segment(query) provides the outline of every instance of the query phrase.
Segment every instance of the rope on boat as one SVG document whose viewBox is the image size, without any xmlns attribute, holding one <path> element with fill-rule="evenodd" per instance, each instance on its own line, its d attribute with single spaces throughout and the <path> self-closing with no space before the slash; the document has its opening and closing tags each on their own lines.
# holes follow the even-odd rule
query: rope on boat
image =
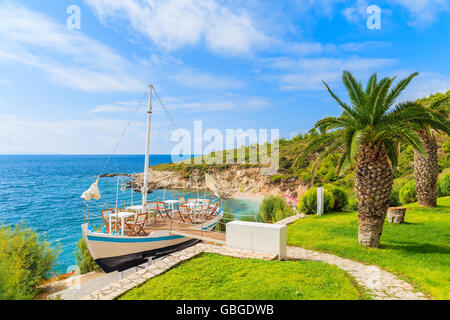
<svg viewBox="0 0 450 320">
<path fill-rule="evenodd" d="M 130 119 L 127 124 L 118 140 L 116 142 L 112 152 L 109 156 L 99 175 L 100 176 L 101 176 L 109 163 L 112 157 L 116 152 L 118 147 L 119 146 L 122 139 L 125 135 L 132 122 L 134 117 L 137 113 L 138 110 L 140 109 L 145 97 L 147 96 L 147 91 L 145 91 L 140 101 L 136 107 Z"/>
</svg>

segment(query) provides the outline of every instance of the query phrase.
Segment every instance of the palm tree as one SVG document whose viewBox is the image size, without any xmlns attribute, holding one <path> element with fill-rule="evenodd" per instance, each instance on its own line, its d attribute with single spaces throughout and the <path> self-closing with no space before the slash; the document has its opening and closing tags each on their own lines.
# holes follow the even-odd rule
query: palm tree
<svg viewBox="0 0 450 320">
<path fill-rule="evenodd" d="M 414 174 L 416 182 L 417 199 L 420 206 L 435 207 L 437 206 L 437 180 L 439 172 L 438 163 L 438 154 L 437 156 L 438 147 L 433 129 L 429 126 L 422 126 L 417 128 L 417 132 L 428 154 L 424 155 L 414 150 Z M 448 116 L 449 114 L 448 107 L 443 103 L 447 101 L 448 97 L 445 97 L 425 107 L 437 118 L 437 119 L 444 123 L 448 121 Z"/>
<path fill-rule="evenodd" d="M 393 168 L 397 166 L 399 147 L 401 142 L 411 144 L 415 150 L 422 154 L 426 151 L 412 126 L 427 125 L 433 128 L 437 127 L 444 129 L 444 125 L 440 122 L 424 107 L 414 102 L 402 102 L 394 106 L 395 101 L 412 80 L 419 73 L 414 73 L 394 86 L 395 77 L 391 78 L 387 77 L 378 82 L 376 72 L 369 79 L 365 90 L 360 82 L 357 82 L 350 72 L 343 71 L 343 82 L 347 90 L 351 104 L 345 103 L 324 83 L 328 91 L 343 109 L 342 115 L 338 117 L 326 117 L 318 122 L 314 126 L 322 133 L 310 142 L 302 154 L 293 165 L 297 166 L 308 154 L 322 150 L 319 160 L 329 154 L 338 151 L 342 151 L 342 156 L 339 163 L 338 172 L 347 167 L 356 160 L 354 178 L 359 221 L 358 240 L 361 245 L 372 247 L 379 247 L 382 230 L 390 200 L 394 175 Z"/>
</svg>

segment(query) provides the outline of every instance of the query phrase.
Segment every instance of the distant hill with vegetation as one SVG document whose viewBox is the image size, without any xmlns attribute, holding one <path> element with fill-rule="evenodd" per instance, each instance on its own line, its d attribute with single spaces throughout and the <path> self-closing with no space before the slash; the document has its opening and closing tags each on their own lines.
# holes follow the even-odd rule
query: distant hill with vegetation
<svg viewBox="0 0 450 320">
<path fill-rule="evenodd" d="M 296 166 L 294 166 L 296 159 L 300 156 L 314 136 L 319 133 L 311 131 L 305 134 L 300 134 L 291 139 L 282 138 L 279 140 L 280 154 L 279 162 L 280 166 L 279 172 L 273 175 L 271 179 L 273 183 L 281 183 L 286 180 L 292 183 L 298 182 L 309 186 L 316 185 L 321 185 L 331 183 L 349 190 L 353 190 L 353 173 L 354 167 L 350 167 L 339 175 L 336 171 L 341 154 L 338 152 L 324 157 L 320 163 L 316 161 L 321 151 L 321 150 L 310 156 Z M 161 164 L 153 167 L 154 170 L 161 171 L 175 171 L 184 175 L 187 180 L 194 171 L 195 171 L 201 179 L 204 173 L 212 171 L 217 172 L 233 168 L 234 169 L 260 168 L 268 165 L 260 164 L 258 156 L 258 164 L 250 164 L 246 163 L 238 164 L 207 164 L 208 157 L 217 155 L 213 153 L 196 159 L 202 164 L 194 164 L 195 158 L 188 161 L 168 164 Z M 413 177 L 413 150 L 411 146 L 400 146 L 401 153 L 395 173 L 395 179 L 411 180 Z M 448 136 L 438 133 L 436 135 L 439 147 L 438 155 L 440 174 L 444 171 L 448 171 L 450 167 L 450 140 Z M 449 101 L 445 102 L 450 109 L 450 90 L 446 94 L 438 93 L 429 97 L 417 101 L 426 105 L 445 97 L 449 97 Z M 251 149 L 259 151 L 259 145 L 250 145 L 252 146 L 238 148 L 245 151 L 245 158 L 248 163 L 249 153 Z M 236 161 L 238 149 L 221 151 L 224 161 L 227 156 L 233 155 Z M 267 156 L 271 155 L 271 145 L 264 146 L 268 149 Z"/>
</svg>

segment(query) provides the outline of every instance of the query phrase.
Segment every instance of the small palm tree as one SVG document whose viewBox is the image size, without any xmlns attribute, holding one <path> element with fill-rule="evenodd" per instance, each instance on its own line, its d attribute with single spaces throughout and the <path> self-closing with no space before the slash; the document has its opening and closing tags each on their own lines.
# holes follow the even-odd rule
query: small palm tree
<svg viewBox="0 0 450 320">
<path fill-rule="evenodd" d="M 439 172 L 438 161 L 438 146 L 436 141 L 435 132 L 437 128 L 433 128 L 424 124 L 423 126 L 418 126 L 416 130 L 427 153 L 426 156 L 414 150 L 414 174 L 416 182 L 417 199 L 419 206 L 436 207 L 438 194 L 437 189 L 437 180 Z M 448 106 L 444 103 L 448 101 L 448 96 L 425 107 L 435 116 L 438 121 L 442 122 L 445 126 L 440 130 L 448 133 L 448 121 L 449 111 Z"/>
<path fill-rule="evenodd" d="M 414 73 L 394 86 L 395 77 L 391 78 L 387 77 L 378 82 L 376 73 L 370 77 L 365 90 L 360 82 L 357 82 L 350 72 L 343 71 L 343 82 L 347 90 L 351 104 L 346 104 L 324 83 L 328 91 L 343 109 L 342 115 L 338 117 L 326 117 L 314 125 L 321 132 L 306 148 L 303 153 L 294 164 L 295 166 L 302 161 L 310 153 L 322 150 L 319 159 L 331 153 L 342 150 L 342 156 L 339 163 L 338 173 L 357 159 L 354 178 L 359 221 L 358 240 L 361 245 L 372 247 L 379 247 L 382 230 L 390 200 L 394 175 L 392 168 L 397 166 L 397 162 L 400 142 L 404 142 L 412 145 L 414 149 L 421 153 L 425 152 L 424 148 L 413 127 L 418 125 L 443 128 L 443 124 L 436 119 L 426 108 L 414 102 L 403 102 L 394 106 L 395 101 L 412 80 L 419 73 Z"/>
</svg>

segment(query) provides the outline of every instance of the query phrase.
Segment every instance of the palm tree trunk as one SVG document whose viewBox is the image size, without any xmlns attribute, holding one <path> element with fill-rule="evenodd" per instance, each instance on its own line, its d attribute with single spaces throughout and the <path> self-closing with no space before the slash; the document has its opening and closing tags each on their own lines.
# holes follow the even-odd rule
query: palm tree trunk
<svg viewBox="0 0 450 320">
<path fill-rule="evenodd" d="M 438 147 L 434 136 L 425 130 L 418 132 L 427 153 L 428 154 L 424 155 L 414 150 L 414 172 L 416 183 L 417 200 L 420 206 L 433 207 L 437 207 L 437 197 L 438 195 L 437 190 L 438 166 L 438 157 L 437 155 Z"/>
<path fill-rule="evenodd" d="M 383 143 L 378 142 L 370 145 L 362 143 L 355 171 L 355 180 L 356 198 L 358 205 L 358 215 L 359 219 L 358 240 L 361 245 L 372 247 L 379 247 L 383 226 L 389 205 L 392 190 L 393 178 L 393 172 L 387 156 L 385 148 Z"/>
</svg>

